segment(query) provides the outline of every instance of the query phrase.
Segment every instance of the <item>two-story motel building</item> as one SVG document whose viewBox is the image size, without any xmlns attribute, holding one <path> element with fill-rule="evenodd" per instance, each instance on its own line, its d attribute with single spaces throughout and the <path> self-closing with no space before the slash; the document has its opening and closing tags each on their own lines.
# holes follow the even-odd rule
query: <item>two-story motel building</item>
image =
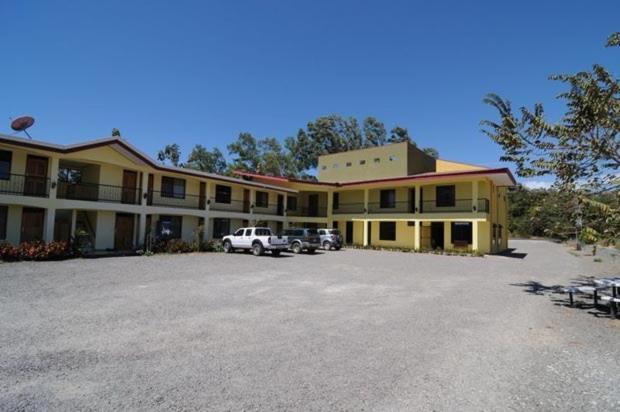
<svg viewBox="0 0 620 412">
<path fill-rule="evenodd" d="M 277 231 L 290 226 L 338 227 L 349 244 L 386 246 L 425 249 L 436 248 L 477 250 L 486 254 L 507 249 L 507 219 L 506 188 L 516 183 L 508 168 L 494 169 L 432 158 L 407 142 L 322 156 L 318 160 L 318 181 L 308 181 L 241 172 L 234 178 L 183 168 L 163 166 L 121 138 L 113 137 L 65 146 L 0 134 L 0 238 L 15 244 L 32 240 L 68 240 L 78 232 L 88 235 L 96 251 L 127 250 L 142 247 L 148 235 L 156 235 L 165 227 L 169 237 L 187 240 L 219 238 L 242 226 L 258 224 L 266 225 Z"/>
</svg>

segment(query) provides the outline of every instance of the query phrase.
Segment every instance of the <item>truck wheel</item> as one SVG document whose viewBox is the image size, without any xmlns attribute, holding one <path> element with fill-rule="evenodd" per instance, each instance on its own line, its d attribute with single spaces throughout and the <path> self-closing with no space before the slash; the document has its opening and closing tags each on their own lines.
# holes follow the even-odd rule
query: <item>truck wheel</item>
<svg viewBox="0 0 620 412">
<path fill-rule="evenodd" d="M 252 245 L 252 252 L 254 256 L 262 256 L 264 252 L 264 250 L 263 245 L 259 242 L 258 242 Z"/>
<path fill-rule="evenodd" d="M 230 253 L 234 252 L 234 250 L 230 241 L 226 240 L 223 244 L 223 249 L 225 253 Z"/>
<path fill-rule="evenodd" d="M 307 254 L 314 254 L 316 250 L 315 248 L 309 248 L 307 252 L 309 253 Z"/>
<path fill-rule="evenodd" d="M 323 249 L 326 250 L 331 250 L 331 243 L 328 241 L 324 241 L 323 244 Z"/>
<path fill-rule="evenodd" d="M 295 242 L 291 247 L 291 249 L 293 252 L 293 253 L 297 254 L 301 253 L 302 249 L 301 245 L 299 242 Z"/>
<path fill-rule="evenodd" d="M 277 249 L 273 249 L 275 250 L 272 250 L 272 254 L 275 258 L 276 257 L 280 256 L 281 251 Z"/>
</svg>

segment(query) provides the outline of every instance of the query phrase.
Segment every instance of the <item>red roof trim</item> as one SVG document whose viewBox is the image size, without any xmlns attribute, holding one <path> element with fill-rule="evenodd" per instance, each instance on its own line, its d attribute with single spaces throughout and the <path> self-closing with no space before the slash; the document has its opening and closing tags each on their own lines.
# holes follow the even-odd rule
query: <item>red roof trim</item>
<svg viewBox="0 0 620 412">
<path fill-rule="evenodd" d="M 464 171 L 440 173 L 426 173 L 415 175 L 403 176 L 368 180 L 364 180 L 341 183 L 316 182 L 278 176 L 270 176 L 261 174 L 235 170 L 234 173 L 242 176 L 255 177 L 267 180 L 282 182 L 304 183 L 308 184 L 332 186 L 336 187 L 357 185 L 362 184 L 376 183 L 409 180 L 432 179 L 447 177 L 494 174 L 504 173 L 508 175 L 512 182 L 516 185 L 516 181 L 509 168 L 497 168 L 495 169 L 487 169 Z"/>
<path fill-rule="evenodd" d="M 515 185 L 516 181 L 509 168 L 498 168 L 496 169 L 487 169 L 467 171 L 440 173 L 433 173 L 435 174 L 426 173 L 415 175 L 403 176 L 399 177 L 365 180 L 342 183 L 341 186 L 348 186 L 361 184 L 376 183 L 396 181 L 407 180 L 432 179 L 447 177 L 494 174 L 504 173 L 508 175 L 508 176 Z"/>
</svg>

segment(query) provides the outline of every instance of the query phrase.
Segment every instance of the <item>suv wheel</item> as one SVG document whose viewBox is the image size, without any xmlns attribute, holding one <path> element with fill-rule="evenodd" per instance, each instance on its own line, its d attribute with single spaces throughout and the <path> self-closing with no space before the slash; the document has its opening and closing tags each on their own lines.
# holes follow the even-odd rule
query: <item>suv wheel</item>
<svg viewBox="0 0 620 412">
<path fill-rule="evenodd" d="M 225 253 L 231 253 L 234 251 L 231 242 L 228 240 L 226 240 L 223 244 L 223 249 Z"/>
<path fill-rule="evenodd" d="M 323 249 L 327 250 L 331 250 L 331 243 L 328 241 L 324 241 L 323 244 Z"/>
<path fill-rule="evenodd" d="M 252 247 L 252 252 L 254 256 L 259 256 L 263 255 L 264 251 L 263 245 L 260 242 L 256 242 Z"/>
<path fill-rule="evenodd" d="M 301 253 L 302 249 L 301 244 L 298 242 L 296 242 L 292 244 L 291 249 L 293 252 L 293 253 L 297 254 Z"/>
</svg>

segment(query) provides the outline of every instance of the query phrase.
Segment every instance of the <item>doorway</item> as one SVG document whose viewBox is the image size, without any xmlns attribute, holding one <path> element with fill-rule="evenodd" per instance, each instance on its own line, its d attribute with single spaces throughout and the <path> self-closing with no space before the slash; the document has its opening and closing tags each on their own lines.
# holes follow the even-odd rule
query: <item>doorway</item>
<svg viewBox="0 0 620 412">
<path fill-rule="evenodd" d="M 346 224 L 346 232 L 345 236 L 346 238 L 345 240 L 347 244 L 352 244 L 353 242 L 353 221 L 347 221 Z"/>
<path fill-rule="evenodd" d="M 121 213 L 116 213 L 115 232 L 115 237 L 114 246 L 116 250 L 129 250 L 133 249 L 134 223 L 135 219 L 133 214 Z"/>
<path fill-rule="evenodd" d="M 136 204 L 137 172 L 133 171 L 123 170 L 122 198 L 120 202 L 128 204 Z"/>
<path fill-rule="evenodd" d="M 277 215 L 282 216 L 284 212 L 284 196 L 279 194 L 277 196 Z"/>
<path fill-rule="evenodd" d="M 444 222 L 431 222 L 431 249 L 443 249 L 444 245 Z"/>
<path fill-rule="evenodd" d="M 33 196 L 47 196 L 47 182 L 48 162 L 48 158 L 38 156 L 28 155 L 26 162 L 26 170 L 24 184 L 24 195 Z"/>
<path fill-rule="evenodd" d="M 363 224 L 367 224 L 368 229 L 367 233 L 368 237 L 367 242 L 368 246 L 370 246 L 372 242 L 372 222 L 370 221 L 366 222 Z"/>
<path fill-rule="evenodd" d="M 20 242 L 38 241 L 43 240 L 43 236 L 45 217 L 45 210 L 40 208 L 36 208 L 24 207 L 22 211 L 22 218 L 21 227 Z M 55 217 L 49 217 L 53 219 Z"/>
<path fill-rule="evenodd" d="M 310 217 L 314 217 L 318 216 L 318 211 L 319 195 L 317 194 L 312 194 L 308 196 L 308 216 Z"/>
<path fill-rule="evenodd" d="M 243 212 L 246 213 L 250 213 L 250 190 L 248 189 L 244 189 L 243 194 Z"/>
</svg>

